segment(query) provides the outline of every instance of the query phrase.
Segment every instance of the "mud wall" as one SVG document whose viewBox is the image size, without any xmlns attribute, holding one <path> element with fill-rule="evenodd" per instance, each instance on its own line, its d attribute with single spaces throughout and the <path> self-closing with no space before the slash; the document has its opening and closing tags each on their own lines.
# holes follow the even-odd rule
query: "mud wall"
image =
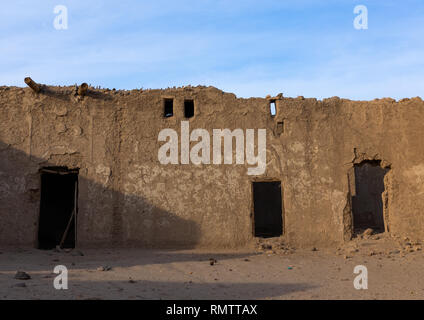
<svg viewBox="0 0 424 320">
<path fill-rule="evenodd" d="M 277 115 L 270 116 L 269 99 L 259 98 L 241 99 L 212 87 L 188 87 L 164 90 L 124 91 L 90 89 L 86 97 L 75 96 L 75 87 L 49 87 L 37 95 L 28 88 L 0 87 L 0 244 L 36 246 L 40 195 L 40 168 L 48 166 L 63 166 L 79 169 L 78 224 L 77 246 L 112 245 L 127 245 L 173 247 L 181 246 L 236 247 L 253 243 L 252 214 L 252 181 L 277 180 L 282 181 L 284 240 L 296 246 L 322 245 L 329 246 L 348 240 L 351 235 L 351 198 L 354 194 L 353 165 L 364 160 L 382 160 L 381 165 L 391 169 L 385 177 L 386 191 L 383 195 L 385 219 L 389 233 L 424 239 L 424 148 L 422 143 L 424 104 L 420 98 L 408 99 L 397 102 L 391 99 L 368 101 L 352 101 L 336 98 L 322 100 L 298 98 L 276 98 Z M 247 165 L 179 164 L 162 165 L 158 160 L 158 149 L 164 142 L 157 141 L 160 130 L 170 127 L 179 133 L 182 120 L 189 121 L 190 130 L 200 128 L 208 130 L 211 135 L 213 129 L 267 129 L 267 172 L 259 176 L 247 176 Z M 163 98 L 174 98 L 174 117 L 163 117 Z M 194 99 L 195 115 L 189 119 L 184 118 L 184 99 Z"/>
</svg>

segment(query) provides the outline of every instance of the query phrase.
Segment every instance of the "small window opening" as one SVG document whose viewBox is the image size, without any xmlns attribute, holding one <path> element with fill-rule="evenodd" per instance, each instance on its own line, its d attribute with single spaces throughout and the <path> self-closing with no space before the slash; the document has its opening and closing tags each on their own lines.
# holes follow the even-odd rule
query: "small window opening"
<svg viewBox="0 0 424 320">
<path fill-rule="evenodd" d="M 41 193 L 39 222 L 38 239 L 38 249 L 52 249 L 58 246 L 65 248 L 75 248 L 76 238 L 77 205 L 78 187 L 78 169 L 70 170 L 64 167 L 50 167 L 41 169 Z"/>
<path fill-rule="evenodd" d="M 270 113 L 273 118 L 276 114 L 276 103 L 275 101 L 271 101 L 270 104 Z"/>
<path fill-rule="evenodd" d="M 366 160 L 358 164 L 355 164 L 354 168 L 355 180 L 355 194 L 352 198 L 352 205 L 354 232 L 358 234 L 369 228 L 373 229 L 374 233 L 385 232 L 382 194 L 385 190 L 384 179 L 386 173 L 391 169 L 387 168 L 383 168 L 380 166 L 381 160 Z"/>
<path fill-rule="evenodd" d="M 284 133 L 284 122 L 282 121 L 278 122 L 277 123 L 277 134 L 280 135 L 283 133 Z"/>
<path fill-rule="evenodd" d="M 253 182 L 254 229 L 254 236 L 264 238 L 281 236 L 283 232 L 282 211 L 281 182 Z"/>
<path fill-rule="evenodd" d="M 164 116 L 165 118 L 174 116 L 173 115 L 173 99 L 164 99 Z"/>
<path fill-rule="evenodd" d="M 194 101 L 190 99 L 184 101 L 184 110 L 185 116 L 186 118 L 190 118 L 194 116 Z"/>
</svg>

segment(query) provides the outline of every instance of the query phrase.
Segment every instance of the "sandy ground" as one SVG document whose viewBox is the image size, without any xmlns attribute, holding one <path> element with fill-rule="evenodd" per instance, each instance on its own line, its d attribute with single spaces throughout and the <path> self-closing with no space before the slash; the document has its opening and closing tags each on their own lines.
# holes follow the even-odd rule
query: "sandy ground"
<svg viewBox="0 0 424 320">
<path fill-rule="evenodd" d="M 178 250 L 180 251 L 133 249 L 91 249 L 55 252 L 30 249 L 4 248 L 0 250 L 0 299 L 424 299 L 424 257 L 420 247 L 407 241 L 376 239 L 360 239 L 338 249 L 310 249 L 297 250 L 273 243 L 269 245 L 258 244 L 263 250 L 257 248 L 231 251 Z M 52 273 L 55 266 L 61 264 L 69 269 L 69 290 L 56 290 L 53 286 L 53 281 L 56 274 Z M 353 285 L 353 281 L 356 276 L 353 272 L 355 265 L 365 265 L 368 270 L 368 290 L 356 290 Z M 31 275 L 30 280 L 18 280 L 13 277 L 19 269 Z M 218 260 L 214 265 L 210 265 L 210 258 Z M 102 271 L 98 267 L 112 267 L 107 271 Z"/>
</svg>

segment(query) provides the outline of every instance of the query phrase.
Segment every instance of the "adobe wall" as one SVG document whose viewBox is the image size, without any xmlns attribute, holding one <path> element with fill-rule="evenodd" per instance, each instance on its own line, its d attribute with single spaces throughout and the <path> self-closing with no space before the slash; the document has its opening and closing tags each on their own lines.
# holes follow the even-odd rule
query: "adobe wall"
<svg viewBox="0 0 424 320">
<path fill-rule="evenodd" d="M 253 242 L 252 223 L 252 180 L 281 180 L 283 196 L 284 239 L 295 246 L 331 246 L 349 239 L 351 234 L 351 198 L 354 193 L 353 164 L 366 159 L 378 159 L 390 170 L 386 177 L 387 192 L 384 196 L 385 217 L 390 233 L 424 240 L 424 147 L 421 139 L 424 135 L 424 102 L 419 98 L 407 99 L 397 102 L 391 99 L 368 101 L 352 101 L 336 98 L 322 100 L 297 98 L 277 98 L 277 115 L 271 118 L 268 99 L 261 98 L 241 99 L 212 87 L 189 87 L 162 90 L 132 91 L 91 90 L 84 98 L 75 95 L 75 87 L 49 87 L 45 93 L 35 94 L 28 88 L 0 87 L 0 244 L 36 246 L 40 195 L 40 168 L 48 166 L 65 166 L 79 169 L 78 224 L 77 246 L 106 245 L 230 247 L 243 246 Z M 164 142 L 158 142 L 159 131 L 171 127 L 179 133 L 182 120 L 190 121 L 190 129 L 203 128 L 212 133 L 212 129 L 267 129 L 267 165 L 265 175 L 247 176 L 247 165 L 195 165 L 191 164 L 163 165 L 158 161 L 158 149 Z M 195 100 L 195 117 L 184 119 L 183 102 L 187 97 Z M 163 118 L 163 98 L 174 98 L 174 117 Z M 284 121 L 284 132 L 278 135 L 276 123 Z"/>
</svg>

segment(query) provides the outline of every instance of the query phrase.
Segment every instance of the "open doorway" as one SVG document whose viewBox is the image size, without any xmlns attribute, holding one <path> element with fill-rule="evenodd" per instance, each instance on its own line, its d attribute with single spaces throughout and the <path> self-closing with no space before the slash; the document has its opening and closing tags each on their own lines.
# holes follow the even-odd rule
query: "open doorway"
<svg viewBox="0 0 424 320">
<path fill-rule="evenodd" d="M 78 169 L 74 170 L 69 170 L 64 167 L 50 167 L 41 169 L 41 196 L 38 237 L 38 249 L 52 249 L 58 246 L 65 248 L 75 248 L 76 238 L 77 205 L 78 185 Z"/>
<path fill-rule="evenodd" d="M 254 236 L 264 238 L 281 236 L 283 232 L 282 217 L 282 205 L 281 186 L 281 182 L 273 181 L 269 182 L 253 182 L 253 196 L 254 218 Z"/>
<path fill-rule="evenodd" d="M 385 190 L 384 178 L 390 168 L 383 168 L 380 166 L 381 160 L 366 160 L 354 165 L 355 183 L 355 194 L 352 198 L 353 228 L 355 235 L 369 228 L 373 229 L 374 233 L 380 233 L 385 231 L 385 223 L 383 209 L 383 203 L 382 194 Z"/>
</svg>

